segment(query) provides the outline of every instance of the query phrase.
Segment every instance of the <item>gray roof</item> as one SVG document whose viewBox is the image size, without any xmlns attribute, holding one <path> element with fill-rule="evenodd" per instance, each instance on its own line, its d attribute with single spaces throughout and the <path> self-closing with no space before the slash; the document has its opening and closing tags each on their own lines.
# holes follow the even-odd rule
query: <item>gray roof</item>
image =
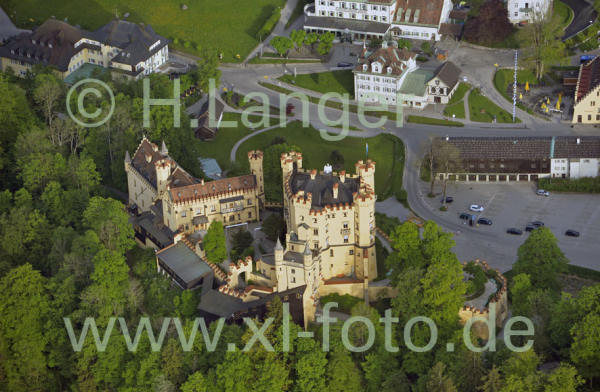
<svg viewBox="0 0 600 392">
<path fill-rule="evenodd" d="M 151 26 L 133 23 L 128 21 L 114 19 L 93 33 L 94 38 L 99 41 L 122 50 L 112 61 L 124 64 L 133 65 L 145 60 L 168 44 L 168 40 L 155 32 Z M 161 42 L 151 51 L 148 49 L 159 40 Z"/>
<path fill-rule="evenodd" d="M 199 160 L 203 171 L 206 177 L 215 180 L 222 178 L 222 170 L 219 165 L 215 158 L 204 158 L 200 157 Z"/>
<path fill-rule="evenodd" d="M 328 174 L 317 174 L 314 180 L 311 178 L 309 173 L 301 172 L 296 172 L 291 176 L 290 183 L 292 193 L 295 194 L 300 190 L 312 194 L 312 204 L 311 208 L 318 209 L 328 205 L 332 205 L 344 203 L 353 204 L 353 193 L 358 191 L 359 187 L 358 179 L 346 177 L 345 181 L 341 182 L 339 177 Z M 333 185 L 338 183 L 338 197 L 333 199 Z"/>
<path fill-rule="evenodd" d="M 192 282 L 201 277 L 212 272 L 209 266 L 197 255 L 182 242 L 178 242 L 178 243 L 157 253 L 157 257 L 177 275 L 181 279 L 187 283 Z"/>
<path fill-rule="evenodd" d="M 166 246 L 172 242 L 173 232 L 163 223 L 162 214 L 158 216 L 149 211 L 147 211 L 138 216 L 132 217 L 128 220 L 133 224 L 136 224 L 157 240 L 160 244 L 156 245 Z"/>
<path fill-rule="evenodd" d="M 385 34 L 390 26 L 389 24 L 370 21 L 337 18 L 335 17 L 307 16 L 304 25 L 305 28 L 311 28 L 331 30 L 338 30 L 342 31 L 346 29 L 352 32 L 359 33 L 366 33 Z"/>
<path fill-rule="evenodd" d="M 447 61 L 437 70 L 436 75 L 441 81 L 449 87 L 452 88 L 458 83 L 461 72 L 460 68 L 458 68 L 453 62 Z"/>
</svg>

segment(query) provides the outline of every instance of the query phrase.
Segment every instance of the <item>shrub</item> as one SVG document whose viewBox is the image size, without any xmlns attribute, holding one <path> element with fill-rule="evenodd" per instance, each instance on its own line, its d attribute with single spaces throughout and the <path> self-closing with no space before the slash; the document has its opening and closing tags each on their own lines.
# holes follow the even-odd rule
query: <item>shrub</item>
<svg viewBox="0 0 600 392">
<path fill-rule="evenodd" d="M 397 200 L 404 206 L 408 208 L 407 193 L 408 192 L 404 189 L 401 189 L 397 191 L 395 195 Z"/>
<path fill-rule="evenodd" d="M 324 305 L 329 302 L 335 302 L 338 304 L 338 308 L 333 308 L 333 310 L 338 310 L 345 313 L 350 313 L 352 308 L 357 304 L 364 300 L 360 299 L 362 298 L 355 297 L 348 294 L 340 295 L 336 293 L 332 293 L 327 295 L 320 298 L 320 304 Z"/>
<path fill-rule="evenodd" d="M 482 267 L 478 265 L 471 261 L 464 267 L 464 271 L 472 275 L 472 278 L 468 281 L 467 286 L 467 290 L 466 294 L 468 298 L 469 297 L 475 298 L 482 294 L 485 289 L 485 284 L 488 279 Z"/>
<path fill-rule="evenodd" d="M 551 191 L 566 192 L 589 193 L 600 193 L 600 177 L 583 177 L 585 178 L 573 179 L 551 178 L 543 178 L 538 180 L 538 184 L 539 188 Z"/>
<path fill-rule="evenodd" d="M 391 217 L 387 215 L 380 213 L 375 213 L 376 226 L 381 230 L 389 236 L 397 226 L 401 225 L 401 221 L 396 217 Z"/>
<path fill-rule="evenodd" d="M 270 16 L 265 22 L 261 28 L 257 33 L 256 38 L 260 40 L 264 39 L 269 36 L 272 31 L 279 20 L 281 15 L 281 10 L 278 6 Z"/>
</svg>

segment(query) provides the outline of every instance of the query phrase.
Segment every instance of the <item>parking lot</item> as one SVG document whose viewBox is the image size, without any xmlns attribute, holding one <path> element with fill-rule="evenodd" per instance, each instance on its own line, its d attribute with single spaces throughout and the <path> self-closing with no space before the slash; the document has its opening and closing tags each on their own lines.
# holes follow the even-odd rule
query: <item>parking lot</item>
<svg viewBox="0 0 600 392">
<path fill-rule="evenodd" d="M 425 198 L 431 209 L 439 217 L 442 225 L 455 232 L 458 246 L 456 250 L 461 259 L 470 258 L 487 259 L 495 266 L 506 271 L 516 259 L 516 250 L 523 242 L 528 234 L 525 230 L 526 225 L 533 221 L 542 221 L 556 236 L 563 251 L 573 264 L 600 269 L 600 195 L 552 193 L 548 197 L 535 195 L 535 183 L 505 183 L 501 184 L 479 183 L 448 183 L 447 194 L 455 199 L 446 212 L 438 211 L 441 204 L 441 186 L 436 186 L 436 198 Z M 492 226 L 481 225 L 470 227 L 467 222 L 458 218 L 461 213 L 474 214 L 477 218 L 484 217 L 492 220 Z M 484 206 L 484 211 L 480 213 L 468 211 L 471 204 L 478 204 Z M 523 230 L 523 236 L 506 234 L 507 229 L 513 227 Z M 580 237 L 574 238 L 563 235 L 568 228 L 580 232 Z"/>
</svg>

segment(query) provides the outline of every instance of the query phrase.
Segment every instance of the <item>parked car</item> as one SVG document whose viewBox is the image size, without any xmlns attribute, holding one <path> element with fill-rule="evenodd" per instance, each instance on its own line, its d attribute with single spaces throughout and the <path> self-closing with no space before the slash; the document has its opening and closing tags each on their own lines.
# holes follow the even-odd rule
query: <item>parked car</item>
<svg viewBox="0 0 600 392">
<path fill-rule="evenodd" d="M 543 189 L 538 189 L 536 192 L 537 195 L 542 196 L 550 196 L 550 193 L 547 191 Z"/>
<path fill-rule="evenodd" d="M 537 227 L 530 223 L 526 225 L 525 230 L 525 231 L 530 232 L 536 229 Z"/>
<path fill-rule="evenodd" d="M 544 222 L 540 221 L 535 221 L 531 222 L 531 225 L 535 226 L 537 228 L 545 226 Z"/>
<path fill-rule="evenodd" d="M 507 234 L 516 235 L 522 235 L 523 231 L 519 229 L 515 228 L 510 228 L 506 230 Z"/>
<path fill-rule="evenodd" d="M 568 229 L 565 233 L 566 236 L 575 237 L 579 237 L 580 235 L 581 234 L 577 231 L 570 229 Z"/>
<path fill-rule="evenodd" d="M 484 207 L 480 205 L 476 204 L 472 204 L 469 208 L 471 211 L 478 212 L 482 212 L 484 211 Z"/>
<path fill-rule="evenodd" d="M 477 222 L 478 224 L 487 225 L 492 225 L 492 220 L 488 218 L 479 218 Z"/>
<path fill-rule="evenodd" d="M 459 217 L 460 219 L 464 220 L 468 220 L 472 219 L 473 215 L 466 213 L 461 213 Z"/>
<path fill-rule="evenodd" d="M 353 66 L 354 65 L 348 62 L 339 62 L 337 65 L 338 68 L 344 68 Z"/>
<path fill-rule="evenodd" d="M 453 201 L 453 197 L 449 196 L 447 196 L 445 200 L 446 203 L 452 203 Z M 444 203 L 444 199 L 442 197 L 441 202 L 442 203 Z"/>
</svg>

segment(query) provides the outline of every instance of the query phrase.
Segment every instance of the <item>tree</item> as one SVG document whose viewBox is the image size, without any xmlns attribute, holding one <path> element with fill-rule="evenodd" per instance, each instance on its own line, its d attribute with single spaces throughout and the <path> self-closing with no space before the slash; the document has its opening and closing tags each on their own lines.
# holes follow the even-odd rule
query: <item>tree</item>
<svg viewBox="0 0 600 392">
<path fill-rule="evenodd" d="M 545 392 L 577 392 L 578 387 L 584 383 L 582 379 L 578 376 L 577 371 L 574 367 L 566 363 L 561 363 L 561 365 L 549 375 L 544 391 Z"/>
<path fill-rule="evenodd" d="M 213 385 L 199 370 L 189 376 L 187 380 L 181 387 L 181 392 L 209 392 Z"/>
<path fill-rule="evenodd" d="M 206 253 L 206 258 L 213 263 L 220 263 L 227 258 L 226 240 L 223 225 L 220 221 L 214 220 L 210 225 L 207 232 L 203 239 L 204 248 Z"/>
<path fill-rule="evenodd" d="M 254 240 L 253 236 L 249 231 L 245 230 L 239 230 L 233 235 L 232 240 L 232 244 L 233 246 L 231 254 L 231 259 L 238 258 L 244 258 L 246 254 L 251 252 L 253 255 L 254 249 L 253 244 Z"/>
<path fill-rule="evenodd" d="M 289 38 L 281 36 L 276 36 L 271 39 L 270 44 L 278 53 L 281 57 L 282 57 L 286 56 L 287 52 L 292 48 L 294 44 L 292 40 Z"/>
<path fill-rule="evenodd" d="M 90 202 L 83 214 L 83 218 L 85 225 L 95 231 L 99 238 L 107 248 L 121 254 L 133 247 L 135 243 L 133 239 L 133 230 L 123 204 L 119 201 L 109 198 L 104 198 L 96 196 L 89 200 Z"/>
<path fill-rule="evenodd" d="M 494 365 L 490 371 L 481 379 L 482 383 L 481 387 L 478 389 L 484 392 L 500 392 L 502 388 L 502 381 L 500 372 L 498 368 Z"/>
<path fill-rule="evenodd" d="M 449 178 L 448 173 L 459 173 L 463 171 L 462 167 L 463 165 L 460 151 L 454 145 L 443 139 L 439 138 L 435 138 L 431 143 L 430 153 L 431 165 L 431 172 L 430 194 L 433 194 L 433 188 L 436 177 L 440 174 L 444 174 L 443 181 L 443 192 L 442 203 L 444 207 L 446 204 L 446 196 L 447 182 Z"/>
<path fill-rule="evenodd" d="M 298 49 L 301 47 L 306 37 L 306 31 L 301 29 L 302 30 L 293 30 L 290 34 L 290 38 L 294 44 L 294 46 Z"/>
<path fill-rule="evenodd" d="M 322 34 L 321 34 L 319 38 L 319 44 L 317 48 L 317 52 L 321 55 L 325 55 L 329 53 L 333 45 L 333 40 L 335 39 L 335 35 L 331 32 L 326 32 Z"/>
<path fill-rule="evenodd" d="M 427 381 L 426 383 L 428 391 L 449 392 L 456 392 L 457 390 L 452 380 L 449 376 L 444 374 L 446 366 L 442 363 L 438 362 L 431 370 L 428 375 Z"/>
<path fill-rule="evenodd" d="M 401 38 L 397 40 L 399 50 L 400 49 L 411 49 L 412 45 L 411 41 L 409 39 L 405 38 Z"/>
<path fill-rule="evenodd" d="M 333 392 L 359 392 L 363 390 L 361 382 L 360 372 L 354 363 L 350 354 L 346 349 L 342 348 L 340 349 L 335 349 L 331 354 L 327 366 L 327 390 Z"/>
<path fill-rule="evenodd" d="M 282 216 L 274 213 L 265 218 L 262 224 L 261 230 L 270 241 L 276 241 L 278 237 L 282 239 L 285 232 L 285 223 Z"/>
<path fill-rule="evenodd" d="M 477 16 L 468 20 L 464 28 L 464 38 L 468 41 L 485 45 L 489 45 L 503 41 L 512 32 L 513 28 L 508 18 L 507 10 L 504 4 L 501 0 L 487 0 L 481 7 Z"/>
<path fill-rule="evenodd" d="M 48 125 L 52 125 L 53 118 L 55 117 L 55 109 L 62 94 L 62 89 L 60 84 L 54 75 L 50 74 L 38 74 L 35 79 L 35 84 L 36 86 L 33 92 L 33 95 L 36 102 L 42 109 L 45 118 Z"/>
<path fill-rule="evenodd" d="M 547 65 L 550 65 L 562 63 L 567 59 L 566 46 L 561 38 L 563 33 L 559 14 L 552 14 L 551 9 L 548 15 L 543 14 L 540 10 L 534 8 L 532 20 L 519 30 L 517 36 L 521 49 L 521 61 L 534 70 L 537 79 L 541 80 Z"/>
<path fill-rule="evenodd" d="M 505 379 L 504 383 L 503 392 L 529 392 L 540 391 L 542 387 L 541 373 L 537 369 L 541 362 L 534 350 L 530 350 L 523 352 L 514 352 L 503 365 L 501 369 Z"/>
<path fill-rule="evenodd" d="M 600 313 L 596 312 L 587 315 L 572 327 L 571 332 L 573 339 L 573 343 L 571 347 L 571 359 L 576 366 L 580 374 L 587 379 L 590 380 L 590 384 L 593 385 L 593 380 L 600 375 L 600 339 L 597 338 L 600 336 Z"/>
<path fill-rule="evenodd" d="M 538 289 L 548 289 L 552 291 L 558 291 L 560 287 L 557 277 L 558 273 L 563 273 L 567 271 L 568 260 L 558 246 L 556 238 L 550 229 L 543 227 L 534 230 L 521 246 L 518 248 L 518 258 L 513 267 L 514 274 L 526 273 L 530 275 L 532 285 Z"/>
<path fill-rule="evenodd" d="M 212 78 L 215 82 L 215 86 L 219 86 L 220 82 L 221 71 L 218 69 L 219 65 L 219 59 L 217 53 L 208 49 L 203 49 L 201 52 L 200 58 L 197 62 L 197 70 L 193 73 L 197 84 L 200 90 L 206 93 L 209 91 L 209 82 Z"/>
<path fill-rule="evenodd" d="M 30 264 L 25 264 L 12 270 L 0 280 L 0 346 L 0 375 L 4 375 L 2 382 L 7 389 L 13 391 L 43 391 L 52 389 L 52 380 L 47 368 L 46 350 L 49 342 L 45 334 L 47 319 L 49 315 L 49 299 L 45 289 L 45 280 L 38 271 L 34 270 Z"/>
<path fill-rule="evenodd" d="M 314 32 L 311 32 L 307 34 L 305 38 L 305 44 L 310 45 L 312 45 L 318 41 L 319 37 L 319 35 L 318 34 Z"/>
<path fill-rule="evenodd" d="M 343 155 L 337 150 L 333 150 L 330 155 L 329 158 L 331 162 L 331 164 L 334 170 L 338 171 L 343 169 L 345 160 Z"/>
</svg>

